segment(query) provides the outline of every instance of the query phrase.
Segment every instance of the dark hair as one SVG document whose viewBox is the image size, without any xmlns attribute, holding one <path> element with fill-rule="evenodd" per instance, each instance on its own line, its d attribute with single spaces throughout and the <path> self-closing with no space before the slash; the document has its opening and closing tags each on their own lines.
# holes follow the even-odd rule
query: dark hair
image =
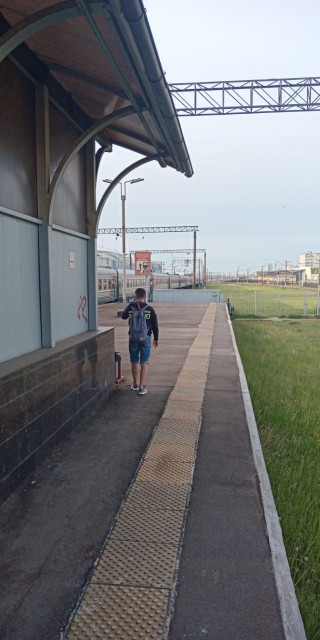
<svg viewBox="0 0 320 640">
<path fill-rule="evenodd" d="M 141 299 L 145 298 L 146 296 L 146 290 L 143 288 L 138 288 L 135 290 L 135 294 L 136 298 Z"/>
</svg>

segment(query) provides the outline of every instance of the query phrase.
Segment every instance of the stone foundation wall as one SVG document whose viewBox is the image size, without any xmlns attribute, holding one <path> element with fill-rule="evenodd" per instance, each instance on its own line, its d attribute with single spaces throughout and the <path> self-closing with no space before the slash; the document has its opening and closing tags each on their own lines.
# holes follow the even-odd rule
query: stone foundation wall
<svg viewBox="0 0 320 640">
<path fill-rule="evenodd" d="M 57 441 L 64 437 L 108 396 L 114 385 L 115 374 L 114 351 L 114 329 L 109 328 L 83 334 L 60 342 L 52 349 L 42 349 L 0 364 L 0 502 L 7 498 L 27 474 L 31 472 Z"/>
</svg>

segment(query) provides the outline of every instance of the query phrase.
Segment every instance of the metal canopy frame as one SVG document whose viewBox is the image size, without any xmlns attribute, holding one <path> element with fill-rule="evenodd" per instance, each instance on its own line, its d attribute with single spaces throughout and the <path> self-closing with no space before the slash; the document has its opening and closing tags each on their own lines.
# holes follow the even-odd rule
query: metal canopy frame
<svg viewBox="0 0 320 640">
<path fill-rule="evenodd" d="M 96 213 L 96 229 L 97 231 L 102 211 L 109 197 L 113 191 L 115 187 L 119 184 L 121 180 L 125 177 L 132 171 L 136 169 L 145 164 L 155 160 L 159 160 L 160 158 L 159 154 L 156 155 L 145 157 L 133 163 L 126 168 L 117 175 L 115 179 L 111 182 L 105 191 L 100 200 Z"/>
<path fill-rule="evenodd" d="M 256 80 L 211 82 L 177 83 L 169 85 L 179 116 L 192 116 L 246 114 L 320 111 L 320 77 L 307 77 L 305 78 Z"/>
<path fill-rule="evenodd" d="M 66 169 L 72 160 L 85 144 L 95 137 L 99 132 L 109 124 L 136 112 L 133 106 L 129 106 L 114 112 L 96 122 L 79 136 L 63 157 L 60 162 L 56 170 L 51 182 L 48 194 L 48 216 L 49 224 L 52 224 L 52 214 L 54 198 L 63 175 Z"/>
</svg>

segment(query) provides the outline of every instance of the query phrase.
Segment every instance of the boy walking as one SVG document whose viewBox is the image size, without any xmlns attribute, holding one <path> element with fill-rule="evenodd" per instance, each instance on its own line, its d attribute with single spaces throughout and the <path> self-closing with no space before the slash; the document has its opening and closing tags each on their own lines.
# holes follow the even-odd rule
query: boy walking
<svg viewBox="0 0 320 640">
<path fill-rule="evenodd" d="M 158 346 L 158 333 L 159 335 L 157 316 L 153 308 L 148 305 L 145 301 L 146 297 L 146 291 L 142 288 L 137 288 L 135 292 L 135 302 L 129 304 L 122 314 L 122 319 L 129 319 L 129 345 L 130 359 L 132 367 L 133 383 L 131 387 L 132 390 L 138 391 L 139 395 L 143 395 L 147 394 L 147 390 L 145 386 L 148 370 L 148 365 L 151 347 L 151 334 L 153 333 L 154 340 L 153 344 L 156 349 Z M 139 377 L 139 362 L 140 364 L 140 380 L 138 383 Z"/>
</svg>

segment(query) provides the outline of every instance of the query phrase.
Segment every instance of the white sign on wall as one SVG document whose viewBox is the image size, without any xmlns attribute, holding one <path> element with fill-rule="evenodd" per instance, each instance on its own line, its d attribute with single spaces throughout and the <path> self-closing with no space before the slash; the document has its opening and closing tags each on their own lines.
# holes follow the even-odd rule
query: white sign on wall
<svg viewBox="0 0 320 640">
<path fill-rule="evenodd" d="M 75 267 L 75 253 L 74 251 L 70 251 L 69 254 L 69 267 L 70 269 L 74 269 Z"/>
</svg>

